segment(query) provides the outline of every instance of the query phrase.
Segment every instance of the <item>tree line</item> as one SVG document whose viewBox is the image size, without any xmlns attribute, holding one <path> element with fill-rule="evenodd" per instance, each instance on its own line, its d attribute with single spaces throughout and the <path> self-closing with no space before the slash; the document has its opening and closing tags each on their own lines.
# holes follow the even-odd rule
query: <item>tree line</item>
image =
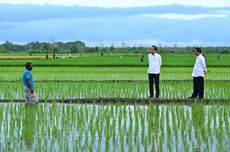
<svg viewBox="0 0 230 152">
<path fill-rule="evenodd" d="M 6 42 L 0 45 L 0 51 L 3 52 L 29 52 L 33 53 L 38 52 L 68 52 L 75 53 L 82 52 L 84 51 L 86 47 L 85 43 L 81 41 L 67 42 L 66 43 L 62 42 L 56 42 L 52 43 L 44 42 L 32 42 L 25 44 L 13 44 L 12 42 L 6 41 Z"/>
<path fill-rule="evenodd" d="M 138 47 L 130 47 L 126 46 L 120 47 L 114 47 L 113 45 L 109 47 L 101 47 L 97 46 L 93 47 L 87 47 L 85 43 L 81 41 L 67 42 L 54 42 L 50 43 L 46 42 L 32 42 L 25 44 L 15 44 L 9 41 L 4 42 L 6 43 L 0 44 L 0 52 L 3 53 L 19 52 L 36 53 L 45 53 L 43 52 L 52 53 L 99 53 L 102 55 L 105 53 L 142 53 L 144 54 L 149 51 L 147 47 L 140 46 Z M 165 47 L 159 47 L 160 54 L 161 53 L 189 53 L 193 52 L 194 47 L 179 47 L 175 46 L 173 47 L 169 47 L 163 46 Z M 208 53 L 222 54 L 226 54 L 230 53 L 230 47 L 225 47 L 221 46 L 223 47 L 202 47 L 203 52 L 207 54 Z"/>
</svg>

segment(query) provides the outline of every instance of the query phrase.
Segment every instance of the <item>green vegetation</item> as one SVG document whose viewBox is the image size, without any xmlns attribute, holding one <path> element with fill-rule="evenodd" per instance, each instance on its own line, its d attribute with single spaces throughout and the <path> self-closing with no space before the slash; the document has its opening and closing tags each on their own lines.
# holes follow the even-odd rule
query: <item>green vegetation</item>
<svg viewBox="0 0 230 152">
<path fill-rule="evenodd" d="M 125 67 L 86 67 L 88 68 L 82 67 L 37 67 L 35 66 L 32 72 L 33 72 L 34 77 L 37 82 L 44 81 L 52 80 L 61 81 L 79 81 L 83 80 L 90 81 L 96 81 L 109 80 L 111 81 L 116 80 L 139 81 L 148 81 L 147 71 L 147 67 L 131 67 L 133 68 Z M 167 67 L 161 69 L 161 80 L 176 80 L 180 81 L 187 80 L 192 80 L 192 67 L 184 68 L 171 68 Z M 0 67 L 0 81 L 21 81 L 21 77 L 24 67 Z M 208 66 L 208 71 L 205 80 L 212 80 L 225 81 L 230 80 L 230 68 L 209 68 Z"/>
<path fill-rule="evenodd" d="M 36 84 L 36 92 L 40 99 L 67 99 L 90 98 L 108 98 L 112 97 L 133 98 L 148 98 L 148 82 L 78 82 L 74 83 L 70 82 L 40 82 Z M 192 90 L 192 81 L 186 82 L 182 82 L 172 81 L 170 82 L 161 82 L 161 98 L 166 99 L 185 99 L 191 96 Z M 205 98 L 210 99 L 230 99 L 230 82 L 205 82 Z M 14 99 L 23 99 L 24 97 L 22 86 L 21 82 L 2 82 L 0 85 L 1 94 L 0 98 L 9 100 Z"/>
<path fill-rule="evenodd" d="M 13 53 L 26 52 L 34 54 L 35 53 L 42 53 L 46 52 L 53 53 L 77 53 L 81 52 L 82 53 L 97 53 L 102 54 L 121 53 L 125 54 L 136 53 L 142 53 L 147 52 L 149 48 L 141 46 L 137 47 L 131 47 L 125 44 L 125 43 L 121 44 L 121 47 L 112 45 L 107 47 L 102 44 L 98 46 L 92 47 L 87 47 L 84 42 L 80 41 L 68 42 L 57 42 L 52 38 L 50 38 L 49 42 L 30 42 L 26 44 L 15 44 L 9 41 L 4 42 L 6 43 L 0 44 L 0 52 L 3 53 Z M 159 46 L 159 50 L 163 53 L 173 53 L 186 54 L 191 53 L 194 48 L 195 47 L 179 47 L 175 46 L 173 47 Z M 216 53 L 221 54 L 229 54 L 230 52 L 230 47 L 226 47 L 222 46 L 224 47 L 202 47 L 204 54 L 212 54 Z"/>
<path fill-rule="evenodd" d="M 137 99 L 148 98 L 147 54 L 145 55 L 144 64 L 140 62 L 141 54 L 135 54 L 128 55 L 122 54 L 105 54 L 102 56 L 99 54 L 83 54 L 83 56 L 74 54 L 72 59 L 68 59 L 68 54 L 64 54 L 57 59 L 52 59 L 52 53 L 48 54 L 50 58 L 45 61 L 45 54 L 34 54 L 30 56 L 23 54 L 0 54 L 0 73 L 0 151 L 120 151 L 195 151 L 229 151 L 230 135 L 229 129 L 230 119 L 230 102 L 222 102 L 230 99 L 230 69 L 229 54 L 221 55 L 219 59 L 215 54 L 206 54 L 208 71 L 205 80 L 205 98 L 210 100 L 209 104 L 206 104 L 201 101 L 187 102 L 187 104 L 179 103 L 174 103 L 175 99 L 185 99 L 191 96 L 192 88 L 192 69 L 195 59 L 194 54 L 162 54 L 163 66 L 161 73 L 160 80 L 161 100 L 170 99 L 173 101 L 167 104 L 151 103 L 147 105 L 142 105 L 138 103 L 134 103 L 130 105 L 118 102 L 114 103 L 86 104 L 74 103 L 65 104 L 61 101 L 82 98 L 117 98 L 132 98 L 129 100 Z M 32 72 L 35 80 L 35 91 L 39 97 L 44 101 L 51 100 L 53 103 L 46 102 L 35 105 L 27 105 L 20 103 L 4 102 L 7 101 L 24 100 L 24 95 L 22 83 L 22 74 L 26 62 L 32 61 L 34 68 Z M 211 101 L 218 99 L 220 101 L 215 103 Z M 56 99 L 61 102 L 55 103 Z"/>
<path fill-rule="evenodd" d="M 86 68 L 82 67 L 65 67 L 67 68 L 59 67 L 55 68 L 51 67 L 38 67 L 34 66 L 33 75 L 35 79 L 36 87 L 36 91 L 40 99 L 48 100 L 49 99 L 67 99 L 90 98 L 108 98 L 113 97 L 136 98 L 148 98 L 148 85 L 147 68 L 143 67 L 125 68 L 127 67 L 106 67 L 102 68 L 96 67 L 90 67 Z M 191 74 L 192 68 L 162 68 L 161 77 L 161 98 L 171 99 L 176 98 L 184 99 L 189 97 L 191 95 L 192 87 L 192 78 Z M 205 98 L 212 99 L 230 99 L 230 80 L 229 82 L 230 74 L 230 68 L 209 68 L 209 72 L 207 74 L 205 85 Z M 0 73 L 0 98 L 5 100 L 18 99 L 23 99 L 24 97 L 21 80 L 22 72 L 25 69 L 22 67 L 0 67 Z"/>
<path fill-rule="evenodd" d="M 31 59 L 27 55 L 27 57 L 21 55 L 17 56 L 13 55 L 5 56 L 0 57 L 1 58 L 3 59 L 12 58 L 11 60 L 1 60 L 0 65 L 0 67 L 24 67 L 25 63 L 25 62 L 30 61 L 37 67 L 93 67 L 146 67 L 148 66 L 147 59 L 147 52 L 144 59 L 144 63 L 140 62 L 141 56 L 136 54 L 130 55 L 126 55 L 122 54 L 118 55 L 108 55 L 100 56 L 100 54 L 84 54 L 83 56 L 79 55 L 73 55 L 73 59 L 69 59 L 69 56 L 65 53 L 61 58 L 59 54 L 59 59 L 50 59 L 46 60 L 45 58 L 45 54 L 43 54 L 43 59 L 32 59 L 35 58 L 41 58 L 42 56 L 41 55 L 35 56 Z M 163 66 L 164 67 L 193 67 L 195 60 L 195 56 L 192 54 L 162 54 Z M 217 58 L 217 55 L 213 54 L 208 54 L 206 55 L 207 61 L 207 66 L 210 67 L 230 67 L 230 61 L 229 63 L 230 54 L 221 55 L 220 59 Z M 25 58 L 28 60 L 23 60 L 23 58 Z M 52 54 L 50 54 L 51 58 Z"/>
<path fill-rule="evenodd" d="M 13 103 L 0 103 L 0 129 L 1 141 L 0 143 L 1 151 L 103 151 L 107 152 L 112 151 L 193 151 L 229 151 L 230 136 L 229 127 L 230 122 L 229 113 L 230 115 L 229 103 L 209 105 L 207 106 L 199 103 L 195 103 L 188 106 L 175 104 L 161 105 L 157 105 L 151 104 L 147 106 L 135 105 L 122 105 L 120 102 L 114 105 L 108 104 L 99 105 L 59 104 L 54 103 L 50 104 L 29 105 Z"/>
<path fill-rule="evenodd" d="M 85 47 L 85 43 L 81 41 L 69 42 L 65 43 L 61 42 L 53 42 L 55 41 L 51 39 L 50 41 L 51 41 L 50 43 L 46 42 L 31 42 L 23 45 L 15 44 L 12 43 L 8 41 L 2 44 L 0 44 L 0 52 L 31 52 L 33 55 L 33 53 L 50 52 L 54 53 L 65 52 L 70 52 L 75 53 L 80 51 L 84 51 L 86 46 Z"/>
</svg>

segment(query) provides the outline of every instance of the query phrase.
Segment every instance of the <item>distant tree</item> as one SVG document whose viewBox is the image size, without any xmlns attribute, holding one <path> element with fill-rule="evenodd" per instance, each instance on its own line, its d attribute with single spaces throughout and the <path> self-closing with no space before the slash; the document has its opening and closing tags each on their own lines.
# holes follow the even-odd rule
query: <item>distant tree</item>
<svg viewBox="0 0 230 152">
<path fill-rule="evenodd" d="M 30 51 L 40 51 L 41 49 L 41 44 L 38 42 L 29 42 L 31 43 L 27 43 L 26 46 L 27 50 Z"/>
<path fill-rule="evenodd" d="M 113 52 L 114 48 L 113 44 L 110 48 L 110 51 Z"/>
<path fill-rule="evenodd" d="M 3 53 L 8 53 L 8 52 L 1 44 L 0 46 L 0 52 Z"/>
<path fill-rule="evenodd" d="M 53 47 L 53 52 L 55 53 L 59 52 L 59 50 L 56 46 L 54 49 Z"/>
<path fill-rule="evenodd" d="M 4 50 L 11 51 L 12 51 L 14 46 L 12 45 L 14 44 L 8 41 L 7 41 L 1 45 L 6 49 Z"/>
<path fill-rule="evenodd" d="M 85 51 L 85 47 L 86 47 L 85 43 L 81 41 L 77 41 L 73 43 L 76 44 L 77 50 L 79 50 L 81 52 Z"/>
<path fill-rule="evenodd" d="M 76 53 L 79 51 L 76 45 L 70 45 L 69 50 L 71 51 L 69 52 Z"/>
<path fill-rule="evenodd" d="M 51 45 L 49 43 L 45 43 L 45 41 L 42 45 L 42 51 L 43 51 L 47 52 L 51 50 Z"/>
<path fill-rule="evenodd" d="M 95 52 L 99 52 L 99 47 L 97 45 L 95 48 Z"/>
</svg>

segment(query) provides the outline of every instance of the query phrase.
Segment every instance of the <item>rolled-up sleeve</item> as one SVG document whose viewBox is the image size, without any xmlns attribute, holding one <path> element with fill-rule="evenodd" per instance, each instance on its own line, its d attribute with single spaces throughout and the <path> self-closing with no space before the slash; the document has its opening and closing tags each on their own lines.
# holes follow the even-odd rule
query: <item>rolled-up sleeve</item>
<svg viewBox="0 0 230 152">
<path fill-rule="evenodd" d="M 204 72 L 205 70 L 206 72 L 207 67 L 206 69 L 206 65 L 205 58 L 200 58 L 200 62 Z"/>
<path fill-rule="evenodd" d="M 161 67 L 162 64 L 162 60 L 160 55 L 159 57 L 159 64 Z"/>
</svg>

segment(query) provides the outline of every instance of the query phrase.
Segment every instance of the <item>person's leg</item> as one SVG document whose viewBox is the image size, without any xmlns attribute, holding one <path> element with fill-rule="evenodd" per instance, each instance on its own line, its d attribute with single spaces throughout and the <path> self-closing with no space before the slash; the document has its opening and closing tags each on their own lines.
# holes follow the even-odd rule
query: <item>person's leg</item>
<svg viewBox="0 0 230 152">
<path fill-rule="evenodd" d="M 204 78 L 202 77 L 198 77 L 198 87 L 199 99 L 203 99 L 204 95 Z"/>
<path fill-rule="evenodd" d="M 149 90 L 150 98 L 153 97 L 153 82 L 154 84 L 153 79 L 153 74 L 148 74 L 149 82 Z"/>
<path fill-rule="evenodd" d="M 160 93 L 159 84 L 159 78 L 160 74 L 155 74 L 154 76 L 155 84 L 156 94 L 156 98 L 159 98 Z"/>
<path fill-rule="evenodd" d="M 35 92 L 32 94 L 31 95 L 31 101 L 34 102 L 38 102 L 39 100 Z"/>
<path fill-rule="evenodd" d="M 29 94 L 31 94 L 29 88 L 28 87 L 24 87 L 25 101 L 26 103 L 30 103 L 31 99 L 31 95 Z"/>
<path fill-rule="evenodd" d="M 197 98 L 198 94 L 198 82 L 197 84 L 198 77 L 193 77 L 193 93 L 191 97 L 192 98 Z"/>
</svg>

